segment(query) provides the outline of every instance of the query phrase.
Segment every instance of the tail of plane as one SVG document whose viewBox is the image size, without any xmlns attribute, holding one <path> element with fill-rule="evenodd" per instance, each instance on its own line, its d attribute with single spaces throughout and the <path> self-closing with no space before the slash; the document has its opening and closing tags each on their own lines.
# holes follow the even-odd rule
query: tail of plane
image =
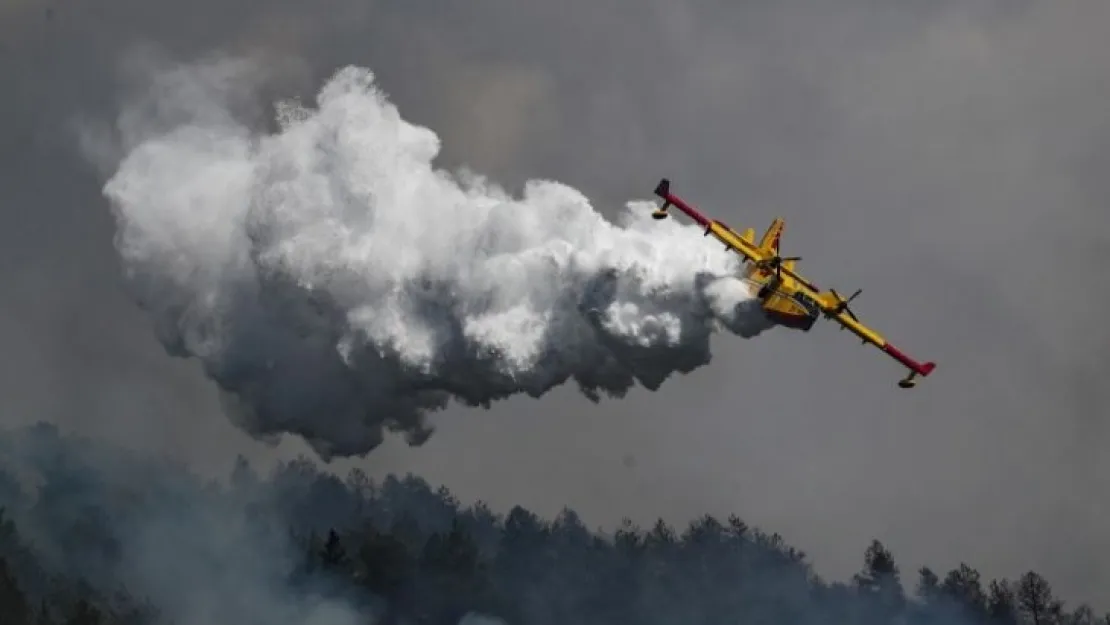
<svg viewBox="0 0 1110 625">
<path fill-rule="evenodd" d="M 759 243 L 759 247 L 763 250 L 778 255 L 779 249 L 781 238 L 785 225 L 784 219 L 780 218 L 775 218 L 767 229 Z"/>
<path fill-rule="evenodd" d="M 742 238 L 749 243 L 757 246 L 762 252 L 778 255 L 782 233 L 785 227 L 785 221 L 781 218 L 775 218 L 757 243 L 754 238 L 754 230 L 750 227 L 743 233 Z M 765 271 L 757 269 L 755 265 L 748 265 L 744 271 L 744 276 L 749 278 L 768 275 Z M 794 268 L 794 260 L 783 262 L 784 267 L 791 270 Z"/>
</svg>

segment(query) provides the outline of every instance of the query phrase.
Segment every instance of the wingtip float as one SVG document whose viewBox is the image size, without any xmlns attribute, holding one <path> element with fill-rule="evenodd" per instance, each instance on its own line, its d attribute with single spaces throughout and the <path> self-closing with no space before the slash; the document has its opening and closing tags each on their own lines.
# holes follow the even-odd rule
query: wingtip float
<svg viewBox="0 0 1110 625">
<path fill-rule="evenodd" d="M 849 303 L 860 294 L 860 289 L 846 299 L 833 289 L 823 291 L 815 284 L 797 273 L 795 267 L 800 257 L 782 257 L 778 251 L 785 221 L 777 217 L 760 239 L 756 241 L 754 230 L 750 228 L 739 234 L 718 220 L 708 218 L 692 206 L 671 192 L 669 179 L 663 178 L 653 192 L 664 201 L 651 215 L 656 219 L 666 219 L 672 206 L 680 210 L 705 229 L 705 236 L 712 235 L 723 244 L 743 257 L 746 264 L 742 278 L 757 286 L 764 313 L 780 325 L 808 332 L 820 316 L 839 322 L 841 329 L 848 329 L 861 339 L 864 345 L 871 343 L 908 369 L 908 374 L 897 383 L 900 388 L 908 389 L 916 386 L 918 377 L 927 377 L 937 366 L 932 362 L 918 362 L 891 344 L 882 336 L 862 323 L 849 307 Z"/>
</svg>

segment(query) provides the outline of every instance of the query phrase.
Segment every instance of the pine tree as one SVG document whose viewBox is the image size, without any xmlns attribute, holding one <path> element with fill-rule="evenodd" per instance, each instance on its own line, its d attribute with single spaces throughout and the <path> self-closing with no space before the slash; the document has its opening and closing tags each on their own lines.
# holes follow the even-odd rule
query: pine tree
<svg viewBox="0 0 1110 625">
<path fill-rule="evenodd" d="M 0 557 L 0 625 L 24 625 L 30 623 L 31 609 L 27 599 L 5 558 Z"/>
</svg>

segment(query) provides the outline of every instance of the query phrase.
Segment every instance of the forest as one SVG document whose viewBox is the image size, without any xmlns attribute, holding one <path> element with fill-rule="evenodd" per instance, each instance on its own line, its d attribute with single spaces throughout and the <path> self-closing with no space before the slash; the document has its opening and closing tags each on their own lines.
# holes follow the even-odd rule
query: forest
<svg viewBox="0 0 1110 625">
<path fill-rule="evenodd" d="M 815 574 L 806 556 L 777 535 L 749 525 L 740 517 L 702 517 L 679 529 L 661 522 L 642 528 L 627 522 L 612 532 L 589 529 L 571 509 L 547 520 L 518 506 L 501 515 L 485 504 L 463 505 L 448 492 L 412 475 L 373 480 L 357 469 L 341 479 L 305 457 L 283 463 L 261 476 L 242 458 L 224 480 L 205 480 L 181 466 L 101 442 L 67 435 L 47 424 L 6 431 L 0 443 L 0 624 L 355 625 L 444 625 L 494 623 L 513 625 L 708 625 L 713 624 L 1110 625 L 1110 615 L 1099 615 L 1087 605 L 1069 606 L 1056 597 L 1048 581 L 1032 570 L 1012 579 L 985 580 L 969 563 L 947 572 L 922 568 L 902 570 L 892 553 L 878 540 L 861 547 L 860 571 L 849 580 L 829 581 Z"/>
</svg>

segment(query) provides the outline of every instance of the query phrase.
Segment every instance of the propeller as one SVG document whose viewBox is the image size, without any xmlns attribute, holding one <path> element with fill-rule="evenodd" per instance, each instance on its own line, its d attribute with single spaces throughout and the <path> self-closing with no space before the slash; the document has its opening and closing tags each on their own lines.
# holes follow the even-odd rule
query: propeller
<svg viewBox="0 0 1110 625">
<path fill-rule="evenodd" d="M 760 263 L 764 267 L 774 267 L 778 277 L 781 277 L 782 263 L 786 261 L 801 261 L 803 257 L 782 257 L 777 255 L 765 260 Z"/>
<path fill-rule="evenodd" d="M 862 289 L 859 289 L 846 299 L 842 296 L 834 289 L 830 289 L 830 291 L 840 302 L 837 307 L 836 313 L 847 312 L 852 319 L 858 321 L 858 317 L 854 313 L 849 306 L 849 303 L 861 294 Z"/>
</svg>

